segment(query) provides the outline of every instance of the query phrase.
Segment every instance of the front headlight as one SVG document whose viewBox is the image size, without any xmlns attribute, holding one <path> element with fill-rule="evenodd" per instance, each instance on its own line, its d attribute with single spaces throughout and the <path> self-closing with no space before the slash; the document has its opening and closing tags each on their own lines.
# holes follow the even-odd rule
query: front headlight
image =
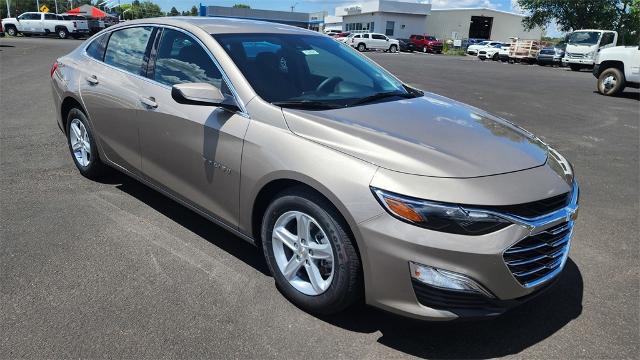
<svg viewBox="0 0 640 360">
<path fill-rule="evenodd" d="M 484 235 L 509 226 L 511 222 L 491 213 L 461 205 L 423 200 L 397 194 L 376 188 L 371 188 L 374 194 L 385 209 L 393 216 L 403 221 L 435 231 L 465 235 Z"/>
</svg>

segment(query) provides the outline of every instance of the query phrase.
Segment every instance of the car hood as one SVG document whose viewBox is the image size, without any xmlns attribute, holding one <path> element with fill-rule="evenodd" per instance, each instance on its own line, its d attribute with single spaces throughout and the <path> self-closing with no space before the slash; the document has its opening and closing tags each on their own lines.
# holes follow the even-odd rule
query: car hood
<svg viewBox="0 0 640 360">
<path fill-rule="evenodd" d="M 382 102 L 354 107 L 322 111 L 283 109 L 285 119 L 292 132 L 302 137 L 385 168 L 405 173 L 438 177 L 456 177 L 461 178 L 485 176 L 518 171 L 543 165 L 547 160 L 548 146 L 528 132 L 504 120 L 491 115 L 481 110 L 438 95 L 426 93 L 423 97 Z"/>
</svg>

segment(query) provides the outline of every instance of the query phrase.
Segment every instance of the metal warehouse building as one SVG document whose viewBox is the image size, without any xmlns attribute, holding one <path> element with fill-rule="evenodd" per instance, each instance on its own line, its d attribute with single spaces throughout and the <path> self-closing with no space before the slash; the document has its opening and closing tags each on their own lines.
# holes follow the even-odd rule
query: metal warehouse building
<svg viewBox="0 0 640 360">
<path fill-rule="evenodd" d="M 512 37 L 516 37 L 528 39 L 540 39 L 543 32 L 542 28 L 537 28 L 530 31 L 526 31 L 522 24 L 523 15 L 507 12 L 483 8 L 469 8 L 467 9 L 454 9 L 432 10 L 428 18 L 426 28 L 427 33 L 438 38 L 447 39 L 478 38 L 505 41 Z"/>
</svg>

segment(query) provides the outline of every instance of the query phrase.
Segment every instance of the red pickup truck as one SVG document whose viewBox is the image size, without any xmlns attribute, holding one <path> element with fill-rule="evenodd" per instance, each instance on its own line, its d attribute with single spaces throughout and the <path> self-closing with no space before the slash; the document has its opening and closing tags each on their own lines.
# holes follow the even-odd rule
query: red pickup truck
<svg viewBox="0 0 640 360">
<path fill-rule="evenodd" d="M 442 41 L 438 40 L 433 36 L 425 35 L 411 35 L 410 40 L 415 46 L 419 50 L 424 52 L 441 53 L 443 48 L 443 44 Z"/>
</svg>

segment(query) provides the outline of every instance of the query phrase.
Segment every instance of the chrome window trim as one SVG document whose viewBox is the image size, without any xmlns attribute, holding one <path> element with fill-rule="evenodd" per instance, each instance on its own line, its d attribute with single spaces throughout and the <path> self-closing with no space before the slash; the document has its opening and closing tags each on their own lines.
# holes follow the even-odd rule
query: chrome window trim
<svg viewBox="0 0 640 360">
<path fill-rule="evenodd" d="M 233 84 L 222 67 L 206 45 L 198 38 L 189 31 L 171 25 L 148 23 L 140 23 L 131 25 L 121 26 L 110 30 L 106 30 L 97 34 L 88 40 L 86 45 L 82 49 L 81 54 L 91 60 L 113 69 L 135 77 L 139 79 L 161 87 L 170 91 L 172 87 L 149 78 L 148 77 L 133 73 L 106 63 L 92 57 L 87 54 L 87 47 L 91 44 L 99 37 L 103 35 L 128 28 L 139 27 L 147 27 L 166 28 L 179 31 L 194 39 L 204 50 L 222 75 L 222 79 L 230 90 L 234 99 L 239 106 L 240 110 L 236 112 L 239 115 L 250 119 L 250 116 L 246 109 L 246 106 L 238 94 Z M 105 52 L 108 45 L 108 41 L 105 47 Z"/>
</svg>

